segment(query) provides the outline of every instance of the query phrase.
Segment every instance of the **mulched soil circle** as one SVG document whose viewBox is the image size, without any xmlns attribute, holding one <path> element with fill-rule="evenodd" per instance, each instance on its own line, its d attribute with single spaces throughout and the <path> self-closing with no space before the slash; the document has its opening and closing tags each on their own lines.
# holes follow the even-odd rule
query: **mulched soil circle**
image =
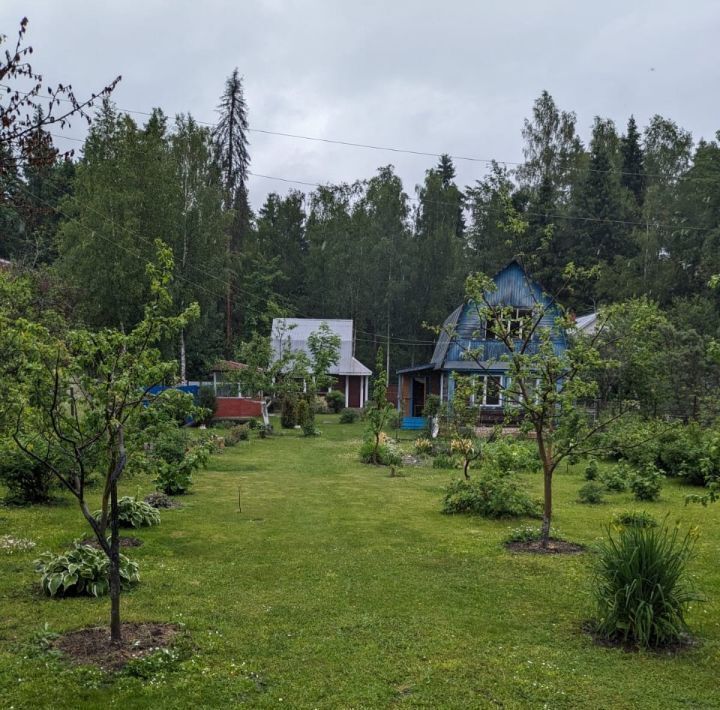
<svg viewBox="0 0 720 710">
<path fill-rule="evenodd" d="M 585 547 L 579 544 L 557 539 L 550 538 L 547 546 L 543 547 L 539 541 L 527 541 L 509 542 L 505 544 L 506 548 L 514 552 L 520 552 L 534 554 L 578 554 L 585 551 Z"/>
<path fill-rule="evenodd" d="M 54 642 L 53 647 L 58 650 L 74 663 L 84 665 L 91 664 L 106 670 L 119 670 L 131 660 L 140 658 L 160 648 L 169 647 L 180 629 L 176 624 L 149 622 L 127 622 L 122 625 L 122 642 L 118 644 L 111 644 L 109 627 L 87 628 L 67 633 L 61 636 Z"/>
<path fill-rule="evenodd" d="M 698 639 L 688 634 L 683 634 L 679 640 L 659 647 L 645 649 L 641 649 L 635 644 L 624 641 L 619 638 L 607 638 L 596 633 L 594 622 L 588 620 L 581 624 L 581 628 L 584 633 L 591 637 L 594 643 L 598 646 L 606 648 L 612 648 L 619 649 L 627 653 L 637 653 L 641 651 L 654 654 L 660 656 L 675 656 L 698 648 L 701 644 Z"/>
<path fill-rule="evenodd" d="M 127 537 L 121 536 L 119 539 L 120 548 L 140 547 L 143 543 L 143 541 L 134 537 Z M 82 540 L 80 544 L 94 547 L 100 550 L 100 546 L 96 538 L 87 538 Z"/>
</svg>

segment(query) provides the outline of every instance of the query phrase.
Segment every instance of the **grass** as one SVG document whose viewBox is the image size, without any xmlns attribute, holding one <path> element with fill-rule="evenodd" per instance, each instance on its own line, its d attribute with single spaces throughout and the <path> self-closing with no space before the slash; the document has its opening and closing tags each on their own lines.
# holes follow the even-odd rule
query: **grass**
<svg viewBox="0 0 720 710">
<path fill-rule="evenodd" d="M 524 522 L 441 515 L 442 490 L 452 473 L 427 467 L 407 467 L 404 477 L 388 478 L 388 470 L 359 464 L 357 457 L 363 425 L 339 425 L 335 416 L 317 418 L 323 436 L 305 439 L 294 431 L 269 440 L 253 439 L 214 457 L 208 470 L 197 475 L 193 493 L 183 498 L 184 509 L 162 511 L 161 526 L 132 532 L 146 544 L 127 553 L 140 564 L 141 586 L 123 597 L 122 610 L 126 621 L 167 621 L 185 624 L 194 650 L 187 659 L 158 667 L 142 679 L 125 675 L 113 677 L 28 651 L 31 639 L 47 625 L 54 632 L 107 623 L 108 599 L 44 599 L 31 563 L 41 551 L 62 549 L 74 538 L 89 533 L 72 501 L 26 508 L 0 508 L 0 532 L 36 540 L 35 550 L 0 555 L 0 706 L 9 708 L 190 707 L 386 708 L 417 707 L 435 708 L 536 707 L 567 708 L 712 708 L 720 706 L 717 669 L 720 647 L 719 507 L 684 506 L 685 487 L 666 480 L 660 501 L 641 504 L 659 520 L 667 513 L 702 530 L 690 572 L 709 601 L 692 607 L 687 620 L 702 642 L 681 655 L 634 654 L 595 645 L 580 629 L 591 610 L 589 555 L 534 557 L 509 553 L 501 544 L 511 528 Z M 603 507 L 576 503 L 583 467 L 557 473 L 555 523 L 565 538 L 592 546 L 615 511 L 638 507 L 629 493 L 609 494 Z M 122 494 L 148 493 L 152 488 L 149 479 L 126 480 Z M 541 477 L 527 473 L 522 480 L 539 497 Z"/>
</svg>

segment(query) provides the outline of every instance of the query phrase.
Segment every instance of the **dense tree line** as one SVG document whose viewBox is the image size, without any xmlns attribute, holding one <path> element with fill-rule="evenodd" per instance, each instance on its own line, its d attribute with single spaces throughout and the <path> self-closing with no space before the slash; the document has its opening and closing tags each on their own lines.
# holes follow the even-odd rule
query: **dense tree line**
<svg viewBox="0 0 720 710">
<path fill-rule="evenodd" d="M 255 214 L 250 206 L 247 184 L 250 156 L 247 138 L 248 112 L 237 70 L 227 79 L 214 131 L 199 125 L 189 115 L 170 120 L 157 109 L 143 125 L 117 110 L 107 98 L 96 113 L 79 160 L 59 155 L 42 125 L 24 149 L 43 151 L 43 160 L 6 162 L 0 178 L 0 256 L 40 272 L 75 319 L 88 325 L 130 328 L 140 320 L 149 285 L 144 270 L 158 236 L 172 248 L 175 266 L 174 296 L 179 308 L 197 300 L 203 315 L 169 348 L 186 355 L 188 376 L 202 376 L 217 356 L 234 356 L 241 342 L 268 331 L 271 318 L 277 314 L 355 319 L 358 357 L 371 363 L 380 344 L 390 349 L 390 370 L 428 359 L 433 335 L 423 324 L 438 324 L 463 298 L 465 276 L 476 270 L 492 273 L 518 255 L 540 281 L 552 290 L 569 260 L 582 267 L 599 266 L 595 282 L 568 303 L 578 315 L 603 305 L 641 297 L 657 303 L 687 354 L 690 343 L 718 336 L 720 295 L 707 286 L 713 274 L 720 272 L 720 140 L 693 142 L 691 135 L 668 119 L 655 115 L 642 130 L 632 116 L 621 130 L 610 119 L 595 118 L 587 145 L 580 138 L 575 113 L 561 110 L 546 91 L 537 100 L 522 130 L 525 161 L 514 169 L 494 162 L 484 178 L 469 186 L 458 185 L 451 157 L 442 155 L 410 196 L 391 165 L 382 166 L 371 179 L 320 186 L 307 196 L 295 190 L 270 194 Z M 518 231 L 508 222 L 509 213 L 528 224 Z"/>
</svg>

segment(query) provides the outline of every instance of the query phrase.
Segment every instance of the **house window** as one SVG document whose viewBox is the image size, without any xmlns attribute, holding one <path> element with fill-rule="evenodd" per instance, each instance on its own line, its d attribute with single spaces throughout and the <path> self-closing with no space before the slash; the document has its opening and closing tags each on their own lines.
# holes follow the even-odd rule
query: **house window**
<svg viewBox="0 0 720 710">
<path fill-rule="evenodd" d="M 499 406 L 502 404 L 501 387 L 501 376 L 485 375 L 477 377 L 476 382 L 477 384 L 476 393 L 471 396 L 470 404 L 474 405 L 477 404 L 483 406 Z"/>
<path fill-rule="evenodd" d="M 524 321 L 533 315 L 532 309 L 514 308 L 511 309 L 507 309 L 501 318 L 489 319 L 486 325 L 486 339 L 493 340 L 501 340 L 507 333 L 514 339 L 518 339 L 523 337 L 523 329 Z"/>
</svg>

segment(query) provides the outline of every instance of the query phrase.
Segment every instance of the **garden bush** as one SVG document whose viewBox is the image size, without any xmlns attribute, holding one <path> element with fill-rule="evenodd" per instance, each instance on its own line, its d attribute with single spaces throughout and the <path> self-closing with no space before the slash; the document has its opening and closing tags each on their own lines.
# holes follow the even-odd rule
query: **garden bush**
<svg viewBox="0 0 720 710">
<path fill-rule="evenodd" d="M 604 488 L 601 484 L 592 480 L 585 483 L 579 490 L 578 497 L 579 503 L 590 504 L 600 504 L 605 502 L 603 495 Z"/>
<path fill-rule="evenodd" d="M 224 436 L 226 446 L 234 446 L 240 442 L 249 440 L 249 426 L 244 424 L 232 426 Z"/>
<path fill-rule="evenodd" d="M 657 527 L 658 523 L 653 516 L 645 511 L 634 511 L 622 511 L 614 514 L 612 520 L 612 524 L 617 527 Z"/>
<path fill-rule="evenodd" d="M 123 496 L 118 501 L 118 522 L 121 527 L 132 528 L 147 527 L 160 524 L 160 516 L 158 512 L 155 508 L 144 501 L 137 500 L 133 497 L 127 496 Z M 102 511 L 95 511 L 94 516 L 99 519 Z"/>
<path fill-rule="evenodd" d="M 336 414 L 341 412 L 345 404 L 345 397 L 343 393 L 338 390 L 332 390 L 325 395 L 328 408 Z"/>
<path fill-rule="evenodd" d="M 687 483 L 693 485 L 704 485 L 707 479 L 720 475 L 720 448 L 717 435 L 713 430 L 703 429 L 696 421 L 687 425 L 677 424 L 671 428 L 665 430 L 659 444 L 659 449 L 657 459 L 657 465 L 667 475 L 680 477 Z"/>
<path fill-rule="evenodd" d="M 505 543 L 523 543 L 540 541 L 542 538 L 542 532 L 540 528 L 532 526 L 526 525 L 511 529 L 509 534 L 505 539 Z M 559 541 L 564 539 L 555 529 L 551 529 L 550 536 L 554 541 Z"/>
<path fill-rule="evenodd" d="M 699 598 L 691 589 L 687 573 L 687 563 L 692 551 L 693 536 L 689 533 L 680 539 L 677 526 L 671 531 L 664 525 L 660 527 L 641 527 L 632 525 L 620 528 L 616 533 L 608 527 L 608 539 L 599 545 L 592 590 L 597 609 L 595 631 L 603 638 L 643 648 L 657 647 L 680 641 L 686 632 L 685 613 L 690 602 Z"/>
<path fill-rule="evenodd" d="M 628 486 L 628 480 L 631 474 L 631 470 L 625 463 L 621 463 L 602 472 L 599 479 L 608 491 L 617 492 L 622 492 L 626 490 Z"/>
<path fill-rule="evenodd" d="M 490 470 L 482 472 L 478 477 L 467 480 L 463 479 L 452 481 L 446 489 L 443 501 L 443 512 L 448 514 L 463 513 L 471 513 L 490 518 L 515 517 L 539 517 L 540 508 L 537 502 L 533 500 L 522 490 L 513 476 Z"/>
<path fill-rule="evenodd" d="M 358 420 L 359 416 L 357 410 L 348 408 L 346 408 L 341 411 L 340 416 L 340 423 L 346 424 L 350 424 L 354 423 Z"/>
<path fill-rule="evenodd" d="M 530 441 L 520 440 L 505 436 L 488 443 L 484 446 L 483 456 L 485 461 L 490 463 L 501 471 L 510 472 L 536 471 L 541 467 L 536 443 Z"/>
<path fill-rule="evenodd" d="M 662 483 L 662 475 L 658 469 L 652 464 L 647 464 L 634 472 L 630 479 L 629 485 L 636 500 L 643 501 L 654 501 L 658 499 L 661 491 Z"/>
<path fill-rule="evenodd" d="M 168 495 L 162 492 L 157 491 L 146 496 L 144 501 L 156 509 L 166 509 L 176 507 L 175 501 Z"/>
<path fill-rule="evenodd" d="M 639 466 L 649 463 L 655 463 L 658 457 L 659 447 L 660 423 L 638 417 L 627 416 L 618 419 L 605 431 L 602 437 L 604 448 L 610 457 L 618 460 L 622 459 L 634 466 Z"/>
<path fill-rule="evenodd" d="M 584 470 L 584 476 L 585 480 L 589 481 L 593 481 L 597 480 L 599 472 L 599 468 L 598 463 L 596 459 L 592 458 L 588 462 Z"/>
<path fill-rule="evenodd" d="M 102 551 L 90 546 L 76 543 L 71 550 L 63 554 L 45 553 L 35 562 L 35 570 L 40 573 L 42 589 L 49 596 L 89 595 L 97 597 L 106 594 L 109 590 L 109 573 L 110 563 L 106 554 Z M 139 581 L 138 566 L 124 555 L 120 555 L 120 576 L 122 589 L 127 589 Z"/>
<path fill-rule="evenodd" d="M 297 402 L 296 398 L 291 396 L 284 396 L 281 402 L 281 427 L 287 429 L 293 429 L 297 423 L 297 413 L 296 415 Z"/>
<path fill-rule="evenodd" d="M 22 452 L 14 443 L 9 441 L 0 444 L 0 481 L 7 487 L 6 502 L 17 504 L 45 503 L 52 499 L 53 492 L 56 487 L 56 480 L 54 474 L 44 466 Z"/>
<path fill-rule="evenodd" d="M 400 466 L 402 463 L 402 454 L 399 448 L 393 440 L 383 433 L 380 436 L 380 442 L 377 453 L 378 457 L 378 464 L 387 466 Z M 372 463 L 372 457 L 375 445 L 374 438 L 366 437 L 364 440 L 360 450 L 360 458 L 365 463 Z"/>
<path fill-rule="evenodd" d="M 313 408 L 306 398 L 302 398 L 298 401 L 296 411 L 297 421 L 303 432 L 304 436 L 315 436 L 319 434 L 315 422 L 315 413 Z"/>
</svg>

